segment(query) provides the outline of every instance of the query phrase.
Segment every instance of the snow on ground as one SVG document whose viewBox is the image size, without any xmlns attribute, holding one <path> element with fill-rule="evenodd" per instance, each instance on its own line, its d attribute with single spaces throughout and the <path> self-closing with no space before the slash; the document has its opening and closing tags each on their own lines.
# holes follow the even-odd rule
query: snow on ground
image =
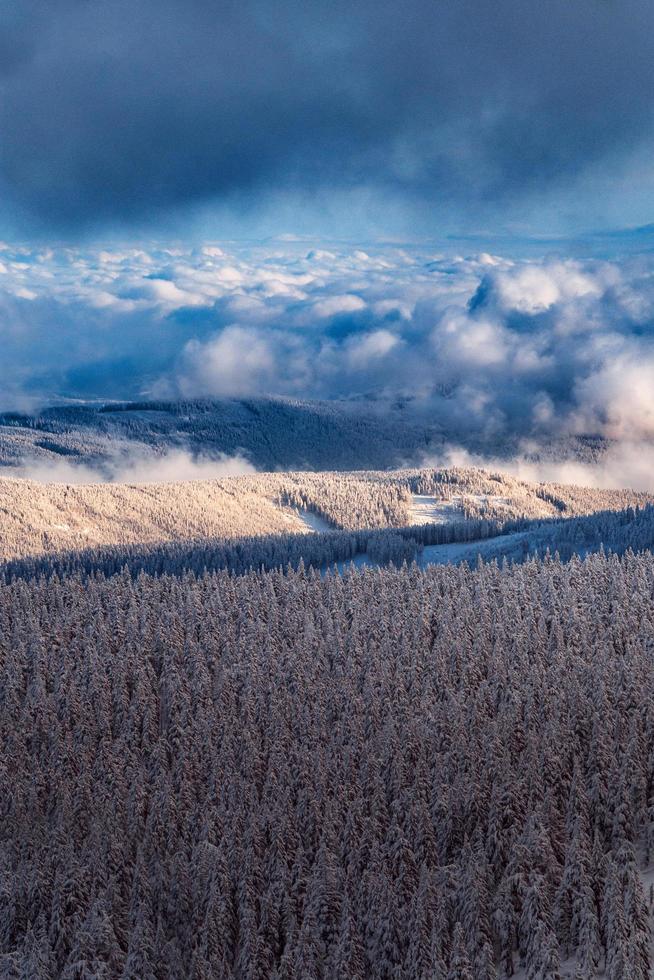
<svg viewBox="0 0 654 980">
<path fill-rule="evenodd" d="M 510 559 L 522 559 L 525 549 L 524 542 L 528 541 L 528 535 L 524 531 L 520 532 L 467 542 L 457 542 L 448 544 L 425 546 L 415 559 L 420 568 L 425 568 L 433 564 L 456 564 L 466 561 L 470 565 L 474 565 L 480 554 L 486 562 L 495 558 L 499 560 L 505 555 Z M 378 567 L 379 563 L 370 559 L 367 554 L 361 553 L 350 559 L 329 564 L 331 570 L 335 567 L 341 574 L 352 565 L 358 568 L 367 567 Z"/>
<path fill-rule="evenodd" d="M 314 512 L 296 507 L 281 507 L 280 509 L 289 522 L 289 530 L 304 533 L 319 532 L 319 533 L 335 530 L 330 524 Z"/>
<path fill-rule="evenodd" d="M 467 542 L 458 542 L 440 545 L 428 545 L 423 548 L 422 552 L 418 557 L 418 564 L 422 567 L 432 564 L 453 564 L 466 561 L 470 564 L 474 564 L 480 554 L 486 562 L 494 557 L 509 556 L 519 553 L 522 549 L 522 542 L 527 539 L 525 531 Z"/>
<path fill-rule="evenodd" d="M 510 503 L 508 498 L 496 495 L 467 493 L 463 495 L 455 495 L 446 500 L 434 496 L 413 494 L 409 508 L 409 523 L 413 525 L 440 524 L 445 524 L 463 520 L 464 516 L 462 507 L 464 499 L 481 504 L 497 505 Z"/>
<path fill-rule="evenodd" d="M 431 496 L 414 494 L 409 508 L 410 518 L 409 523 L 413 525 L 440 524 L 450 523 L 462 518 L 460 507 L 460 498 L 453 498 L 449 500 L 444 500 Z"/>
<path fill-rule="evenodd" d="M 322 532 L 332 531 L 333 527 L 328 522 L 318 515 L 311 511 L 296 509 L 297 515 L 307 531 Z"/>
<path fill-rule="evenodd" d="M 646 869 L 639 867 L 639 873 L 642 881 L 644 897 L 649 914 L 650 930 L 650 944 L 652 951 L 653 963 L 654 961 L 654 942 L 653 927 L 654 923 L 652 918 L 654 901 L 654 864 L 650 864 Z M 574 980 L 577 961 L 575 953 L 569 957 L 561 961 L 561 980 Z M 514 958 L 516 969 L 512 976 L 511 980 L 526 980 L 526 969 L 518 967 L 519 959 L 516 951 Z M 600 968 L 594 976 L 599 980 L 605 977 L 603 955 L 600 961 Z M 500 979 L 503 974 L 499 973 Z"/>
<path fill-rule="evenodd" d="M 574 980 L 577 963 L 575 955 L 561 961 L 560 970 L 561 980 Z M 517 951 L 514 955 L 515 971 L 511 976 L 511 980 L 526 980 L 527 976 L 526 968 L 521 968 L 518 966 L 519 958 Z M 600 972 L 594 975 L 598 979 L 605 976 L 604 971 L 600 969 Z M 498 971 L 498 976 L 501 980 L 505 975 L 502 971 Z"/>
</svg>

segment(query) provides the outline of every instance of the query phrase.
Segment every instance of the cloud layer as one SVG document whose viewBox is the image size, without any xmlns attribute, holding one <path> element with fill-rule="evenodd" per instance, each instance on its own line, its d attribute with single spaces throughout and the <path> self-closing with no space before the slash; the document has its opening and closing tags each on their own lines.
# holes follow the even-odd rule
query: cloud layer
<svg viewBox="0 0 654 980">
<path fill-rule="evenodd" d="M 438 467 L 479 467 L 487 470 L 507 472 L 521 479 L 531 482 L 542 482 L 605 489 L 630 489 L 644 491 L 654 491 L 654 444 L 650 439 L 640 442 L 618 442 L 610 444 L 600 458 L 593 462 L 585 462 L 574 458 L 558 459 L 536 459 L 521 452 L 510 458 L 470 452 L 464 448 L 451 446 L 436 457 L 425 457 L 422 465 Z"/>
<path fill-rule="evenodd" d="M 336 248 L 307 251 L 301 244 L 276 243 L 250 248 L 212 244 L 192 250 L 147 245 L 141 248 L 38 251 L 5 247 L 0 253 L 0 387 L 4 408 L 23 408 L 63 398 L 193 398 L 279 394 L 296 397 L 410 399 L 414 409 L 441 420 L 446 431 L 498 441 L 509 437 L 540 438 L 573 434 L 597 434 L 629 443 L 654 437 L 654 256 L 630 257 L 621 261 L 515 260 L 491 255 L 445 256 L 414 249 L 387 247 L 365 251 Z"/>
<path fill-rule="evenodd" d="M 114 455 L 106 459 L 101 466 L 70 462 L 66 459 L 42 461 L 29 460 L 20 466 L 5 469 L 4 474 L 45 483 L 90 484 L 110 482 L 133 484 L 165 483 L 217 479 L 248 474 L 256 472 L 255 467 L 241 455 L 229 456 L 223 454 L 210 458 L 195 457 L 185 450 L 177 449 L 159 455 L 141 450 L 137 452 L 132 444 L 126 444 L 122 447 L 117 447 Z"/>
<path fill-rule="evenodd" d="M 537 5 L 518 0 L 428 0 L 309 3 L 304 0 L 279 0 L 273 5 L 255 0 L 142 0 L 137 4 L 123 0 L 24 0 L 19 4 L 3 4 L 0 14 L 0 186 L 5 212 L 22 221 L 33 219 L 47 230 L 69 230 L 96 224 L 148 220 L 207 202 L 229 202 L 244 210 L 290 194 L 306 208 L 316 193 L 323 211 L 330 196 L 381 195 L 380 200 L 435 209 L 430 219 L 436 228 L 451 206 L 468 224 L 511 203 L 523 215 L 525 199 L 541 199 L 554 189 L 589 186 L 596 203 L 598 179 L 625 203 L 635 182 L 651 189 L 648 160 L 652 139 L 651 65 L 654 59 L 654 17 L 650 0 L 551 0 Z M 631 184 L 614 183 L 629 165 Z"/>
</svg>

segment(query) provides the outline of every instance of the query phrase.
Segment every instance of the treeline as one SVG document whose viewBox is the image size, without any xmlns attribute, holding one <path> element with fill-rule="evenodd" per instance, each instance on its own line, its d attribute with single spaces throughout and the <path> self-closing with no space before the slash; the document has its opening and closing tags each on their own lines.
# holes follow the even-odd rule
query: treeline
<svg viewBox="0 0 654 980">
<path fill-rule="evenodd" d="M 427 525 L 392 530 L 266 535 L 235 539 L 204 539 L 147 545 L 114 546 L 15 559 L 0 565 L 0 575 L 6 582 L 16 577 L 88 575 L 98 572 L 112 576 L 126 567 L 132 575 L 140 573 L 180 575 L 187 571 L 195 572 L 227 570 L 240 575 L 252 570 L 296 569 L 300 565 L 319 569 L 367 554 L 380 563 L 412 561 L 424 546 L 476 541 L 530 526 L 524 521 L 505 525 L 489 522 L 465 522 L 447 525 Z"/>
<path fill-rule="evenodd" d="M 417 461 L 427 452 L 440 449 L 444 441 L 438 423 L 425 423 L 409 414 L 325 401 L 304 401 L 280 398 L 174 402 L 138 402 L 124 405 L 52 407 L 33 417 L 16 413 L 0 414 L 0 464 L 33 455 L 43 460 L 56 458 L 57 446 L 77 450 L 86 462 L 112 461 L 112 445 L 131 443 L 137 455 L 152 449 L 162 452 L 182 448 L 194 454 L 244 454 L 259 469 L 352 470 L 358 468 L 386 468 L 400 465 L 407 457 Z M 50 439 L 50 450 L 37 446 L 43 434 Z"/>
<path fill-rule="evenodd" d="M 303 534 L 307 527 L 298 511 L 320 516 L 330 527 L 350 531 L 409 528 L 418 517 L 412 507 L 412 494 L 425 494 L 452 505 L 434 520 L 455 519 L 454 523 L 471 522 L 474 537 L 479 525 L 508 525 L 521 520 L 569 519 L 577 515 L 650 504 L 654 497 L 629 491 L 606 491 L 542 484 L 529 484 L 507 476 L 469 468 L 444 470 L 266 473 L 178 483 L 106 483 L 87 485 L 48 484 L 0 479 L 0 511 L 2 515 L 0 562 L 32 555 L 117 546 L 127 548 L 200 539 L 237 539 L 260 535 Z M 416 538 L 426 544 L 438 542 Z"/>
<path fill-rule="evenodd" d="M 611 511 L 565 520 L 465 521 L 448 524 L 421 525 L 385 530 L 340 531 L 321 533 L 262 535 L 232 539 L 214 538 L 146 544 L 133 544 L 64 551 L 15 559 L 0 564 L 0 581 L 8 582 L 15 578 L 87 576 L 99 573 L 109 577 L 125 569 L 133 576 L 143 572 L 153 575 L 182 575 L 188 571 L 198 574 L 224 570 L 240 576 L 251 571 L 296 569 L 301 565 L 323 571 L 332 566 L 364 558 L 367 564 L 439 563 L 438 547 L 456 544 L 462 545 L 461 554 L 446 559 L 474 563 L 478 557 L 474 546 L 492 539 L 494 557 L 519 563 L 533 556 L 557 555 L 566 561 L 576 554 L 584 555 L 602 549 L 620 555 L 630 550 L 636 553 L 654 548 L 654 506 L 617 511 Z"/>
<path fill-rule="evenodd" d="M 623 511 L 606 511 L 584 517 L 571 518 L 567 520 L 529 522 L 524 533 L 511 532 L 511 524 L 502 525 L 501 534 L 493 551 L 498 558 L 504 557 L 512 561 L 523 561 L 529 556 L 556 554 L 563 560 L 568 560 L 575 555 L 584 556 L 602 549 L 621 555 L 630 550 L 637 553 L 654 548 L 654 506 L 628 508 Z"/>
<path fill-rule="evenodd" d="M 560 980 L 562 962 L 571 957 L 576 977 L 646 980 L 651 974 L 649 898 L 640 879 L 654 846 L 654 558 L 649 554 L 621 558 L 596 555 L 583 562 L 533 561 L 503 571 L 495 565 L 371 571 L 343 576 L 300 572 L 105 578 L 19 581 L 0 586 L 0 975 L 6 980 L 100 979 L 149 980 L 496 980 L 523 968 L 528 980 Z"/>
<path fill-rule="evenodd" d="M 83 485 L 47 484 L 17 480 L 0 480 L 0 561 L 39 553 L 55 553 L 92 547 L 145 545 L 168 541 L 222 538 L 289 533 L 303 529 L 301 522 L 275 505 L 263 482 L 256 488 L 236 477 L 232 479 L 137 485 L 108 483 Z"/>
<path fill-rule="evenodd" d="M 410 510 L 411 494 L 408 488 L 389 479 L 376 479 L 372 474 L 342 473 L 299 473 L 295 474 L 270 475 L 264 478 L 270 487 L 279 486 L 278 500 L 281 505 L 292 506 L 315 513 L 337 529 L 350 530 L 406 526 L 410 521 Z"/>
<path fill-rule="evenodd" d="M 520 517 L 541 518 L 551 516 L 571 517 L 587 515 L 602 510 L 622 510 L 654 503 L 654 494 L 626 489 L 609 490 L 549 483 L 535 483 L 516 478 L 507 473 L 468 467 L 448 467 L 444 468 L 399 471 L 387 475 L 387 479 L 397 480 L 402 485 L 407 485 L 412 493 L 432 495 L 441 500 L 457 500 L 466 519 L 513 519 Z"/>
<path fill-rule="evenodd" d="M 523 519 L 568 518 L 587 515 L 600 511 L 641 507 L 654 502 L 654 494 L 629 490 L 610 490 L 543 483 L 530 483 L 507 474 L 468 467 L 451 467 L 437 469 L 309 473 L 301 472 L 266 474 L 238 478 L 240 484 L 255 493 L 274 493 L 278 502 L 314 512 L 339 529 L 385 528 L 406 526 L 412 523 L 412 494 L 432 496 L 438 501 L 455 503 L 462 520 L 503 522 Z"/>
</svg>

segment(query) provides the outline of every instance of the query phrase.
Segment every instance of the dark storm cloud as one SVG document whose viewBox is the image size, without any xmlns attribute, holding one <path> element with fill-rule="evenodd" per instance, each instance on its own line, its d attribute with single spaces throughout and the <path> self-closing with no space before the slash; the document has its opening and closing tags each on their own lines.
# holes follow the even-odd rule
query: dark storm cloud
<svg viewBox="0 0 654 980">
<path fill-rule="evenodd" d="M 404 4 L 369 0 L 324 2 L 229 0 L 58 0 L 24 1 L 17 12 L 4 3 L 0 16 L 0 190 L 6 211 L 58 228 L 155 216 L 176 208 L 207 201 L 253 203 L 275 192 L 374 188 L 399 198 L 437 205 L 445 200 L 465 206 L 525 197 L 581 174 L 598 161 L 610 166 L 649 140 L 652 128 L 654 17 L 650 0 L 542 0 L 411 0 Z"/>
</svg>

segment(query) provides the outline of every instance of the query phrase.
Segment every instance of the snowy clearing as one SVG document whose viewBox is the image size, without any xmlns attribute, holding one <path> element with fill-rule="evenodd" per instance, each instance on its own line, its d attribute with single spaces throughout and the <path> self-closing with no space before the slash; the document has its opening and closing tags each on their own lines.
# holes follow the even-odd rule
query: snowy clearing
<svg viewBox="0 0 654 980">
<path fill-rule="evenodd" d="M 314 512 L 296 507 L 285 507 L 281 509 L 283 514 L 288 517 L 289 525 L 293 530 L 304 533 L 311 532 L 323 533 L 335 530 L 328 522 Z"/>
<path fill-rule="evenodd" d="M 528 542 L 530 551 L 533 544 L 527 533 L 521 531 L 516 533 L 464 542 L 425 546 L 416 557 L 417 565 L 423 569 L 431 565 L 459 564 L 465 561 L 470 565 L 474 565 L 480 555 L 486 562 L 496 558 L 500 559 L 505 556 L 510 559 L 522 559 Z M 351 559 L 328 564 L 330 569 L 336 568 L 341 574 L 353 565 L 357 568 L 368 567 L 379 567 L 379 562 L 370 558 L 367 553 L 359 553 Z"/>
<path fill-rule="evenodd" d="M 454 495 L 447 499 L 429 495 L 413 494 L 409 508 L 410 524 L 415 525 L 438 524 L 446 524 L 465 520 L 464 503 L 469 504 L 473 503 L 480 507 L 499 507 L 503 508 L 510 505 L 510 500 L 505 496 L 477 493 L 466 493 Z M 543 513 L 548 513 L 546 507 Z"/>
<path fill-rule="evenodd" d="M 474 564 L 480 555 L 487 561 L 494 557 L 509 556 L 519 553 L 522 549 L 522 542 L 528 540 L 528 535 L 524 531 L 468 542 L 457 542 L 449 544 L 425 546 L 418 558 L 418 563 L 422 568 L 432 564 L 455 564 L 466 561 L 470 564 Z"/>
<path fill-rule="evenodd" d="M 410 524 L 418 525 L 451 523 L 462 518 L 460 507 L 460 498 L 453 498 L 446 501 L 433 496 L 413 494 L 409 511 L 410 515 Z"/>
</svg>

